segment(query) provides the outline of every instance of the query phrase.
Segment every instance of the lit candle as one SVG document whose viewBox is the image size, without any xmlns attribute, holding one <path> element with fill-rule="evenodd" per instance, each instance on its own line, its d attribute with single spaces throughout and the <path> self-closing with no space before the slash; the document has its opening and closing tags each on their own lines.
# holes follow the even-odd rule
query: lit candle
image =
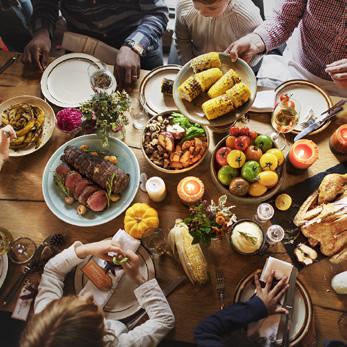
<svg viewBox="0 0 347 347">
<path fill-rule="evenodd" d="M 198 178 L 196 177 L 190 176 L 182 179 L 179 183 L 177 187 L 177 191 L 178 195 L 182 202 L 188 205 L 194 204 L 198 202 L 202 197 L 204 193 L 204 185 L 202 181 Z"/>
<path fill-rule="evenodd" d="M 300 169 L 306 169 L 310 167 L 318 158 L 318 147 L 313 141 L 304 139 L 305 140 L 300 140 L 295 142 L 292 146 L 289 153 L 289 161 L 295 168 Z"/>
<path fill-rule="evenodd" d="M 339 127 L 333 134 L 330 139 L 330 146 L 331 150 L 337 154 L 347 154 L 347 124 L 344 124 Z"/>
<path fill-rule="evenodd" d="M 146 190 L 148 194 L 150 199 L 155 202 L 160 202 L 164 200 L 166 196 L 166 188 L 165 183 L 162 178 L 158 177 L 155 176 L 148 179 L 146 183 Z"/>
</svg>

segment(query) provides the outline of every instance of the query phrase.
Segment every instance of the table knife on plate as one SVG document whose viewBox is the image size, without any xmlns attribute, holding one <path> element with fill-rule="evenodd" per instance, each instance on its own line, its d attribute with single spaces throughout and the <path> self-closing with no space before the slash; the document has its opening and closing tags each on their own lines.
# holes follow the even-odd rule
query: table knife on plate
<svg viewBox="0 0 347 347">
<path fill-rule="evenodd" d="M 170 284 L 163 290 L 165 297 L 168 297 L 178 286 L 186 281 L 186 277 L 185 276 L 181 276 Z M 130 330 L 134 328 L 146 315 L 147 314 L 145 310 L 144 309 L 141 313 L 132 320 L 130 321 L 126 324 L 128 329 Z"/>
<path fill-rule="evenodd" d="M 282 347 L 288 347 L 289 345 L 289 335 L 292 317 L 293 312 L 294 308 L 294 303 L 296 288 L 296 280 L 298 272 L 298 271 L 294 266 L 293 268 L 290 276 L 289 283 L 289 287 L 286 294 L 283 306 L 285 308 L 288 310 L 288 314 L 283 317 L 284 320 L 284 324 L 282 326 L 283 337 L 282 338 Z"/>
</svg>

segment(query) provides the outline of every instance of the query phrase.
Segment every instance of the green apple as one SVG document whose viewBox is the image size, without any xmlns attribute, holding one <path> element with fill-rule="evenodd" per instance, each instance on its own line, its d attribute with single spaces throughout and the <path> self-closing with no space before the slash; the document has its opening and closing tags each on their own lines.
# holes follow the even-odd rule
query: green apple
<svg viewBox="0 0 347 347">
<path fill-rule="evenodd" d="M 259 163 L 255 161 L 247 161 L 242 168 L 241 172 L 241 176 L 246 180 L 250 182 L 253 182 L 257 180 L 257 177 L 260 172 L 261 172 L 261 168 Z"/>
<path fill-rule="evenodd" d="M 229 186 L 230 183 L 232 179 L 238 176 L 238 170 L 229 166 L 230 165 L 226 165 L 222 167 L 221 167 L 218 172 L 218 180 L 224 185 Z"/>
<path fill-rule="evenodd" d="M 261 150 L 264 154 L 265 152 L 273 147 L 273 145 L 272 141 L 270 137 L 266 135 L 258 135 L 254 142 L 255 146 L 256 146 L 261 149 Z"/>
</svg>

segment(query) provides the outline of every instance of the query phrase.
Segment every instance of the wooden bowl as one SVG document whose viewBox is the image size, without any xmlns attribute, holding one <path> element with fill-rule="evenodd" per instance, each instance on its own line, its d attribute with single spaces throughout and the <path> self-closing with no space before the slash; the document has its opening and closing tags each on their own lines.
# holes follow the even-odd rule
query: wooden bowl
<svg viewBox="0 0 347 347">
<path fill-rule="evenodd" d="M 259 204 L 269 199 L 278 193 L 285 179 L 285 162 L 282 164 L 281 169 L 279 176 L 279 180 L 276 186 L 270 189 L 263 195 L 258 197 L 254 197 L 248 196 L 242 197 L 231 194 L 228 188 L 220 183 L 218 179 L 218 171 L 217 169 L 218 165 L 215 161 L 215 154 L 219 148 L 223 147 L 228 136 L 228 135 L 222 139 L 215 147 L 214 151 L 212 152 L 210 164 L 210 172 L 214 183 L 221 193 L 226 194 L 230 197 L 230 199 L 240 204 Z"/>
<path fill-rule="evenodd" d="M 160 116 L 164 117 L 168 117 L 169 116 L 174 112 L 180 112 L 177 110 L 172 110 L 170 111 L 163 112 L 161 113 L 156 115 L 149 119 L 144 129 L 143 130 L 141 146 L 142 152 L 144 156 L 150 165 L 157 170 L 164 173 L 171 174 L 179 174 L 187 172 L 200 165 L 206 156 L 207 155 L 210 142 L 210 139 L 209 134 L 206 128 L 207 127 L 202 126 L 205 132 L 207 140 L 207 144 L 208 146 L 205 152 L 200 160 L 192 165 L 188 167 L 181 169 L 177 170 L 173 169 L 167 169 L 159 166 L 154 163 L 153 162 L 147 155 L 144 149 L 143 143 L 144 143 L 146 129 L 150 121 Z"/>
</svg>

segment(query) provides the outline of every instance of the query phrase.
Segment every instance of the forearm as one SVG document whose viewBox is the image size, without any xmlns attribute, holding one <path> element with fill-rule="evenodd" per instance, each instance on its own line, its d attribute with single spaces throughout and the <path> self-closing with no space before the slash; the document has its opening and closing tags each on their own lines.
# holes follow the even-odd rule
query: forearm
<svg viewBox="0 0 347 347">
<path fill-rule="evenodd" d="M 266 47 L 266 51 L 269 51 L 277 47 L 286 42 L 291 35 L 294 30 L 298 25 L 304 13 L 306 6 L 306 0 L 282 0 L 282 2 L 278 9 L 275 10 L 272 18 L 267 20 L 253 31 L 260 36 L 264 43 Z"/>
<path fill-rule="evenodd" d="M 55 29 L 55 25 L 58 19 L 59 13 L 59 5 L 57 0 L 33 0 L 33 13 L 31 21 L 32 21 L 32 28 L 34 33 L 44 29 L 48 31 L 51 37 L 52 37 Z"/>
<path fill-rule="evenodd" d="M 178 38 L 175 34 L 174 39 L 174 41 L 177 52 L 177 54 L 182 65 L 183 65 L 189 61 L 194 58 L 193 49 L 193 45 L 191 41 L 186 39 L 182 39 Z"/>
</svg>

